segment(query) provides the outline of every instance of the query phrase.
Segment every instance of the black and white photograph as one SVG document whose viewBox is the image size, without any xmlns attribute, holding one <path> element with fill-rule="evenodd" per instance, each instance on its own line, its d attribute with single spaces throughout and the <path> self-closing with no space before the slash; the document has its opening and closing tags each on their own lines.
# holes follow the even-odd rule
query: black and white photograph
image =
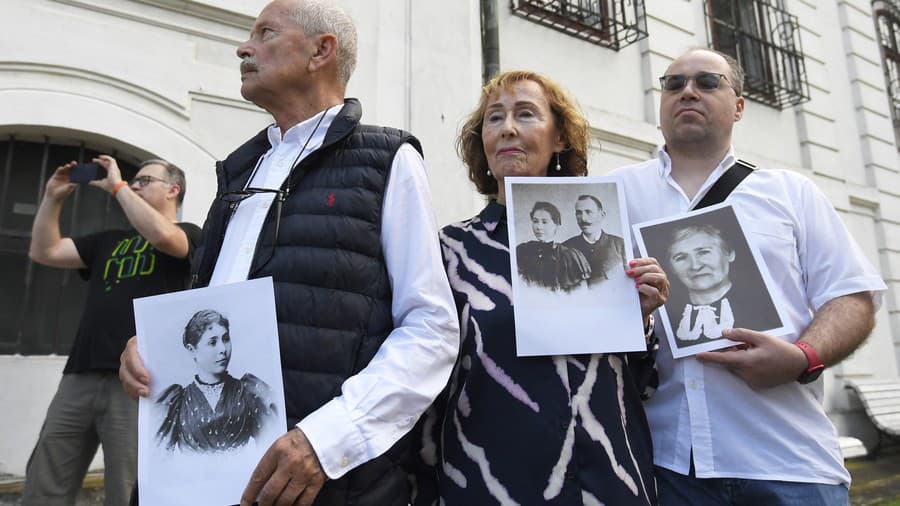
<svg viewBox="0 0 900 506">
<path fill-rule="evenodd" d="M 147 505 L 183 503 L 216 505 L 237 503 L 254 467 L 273 441 L 285 431 L 286 423 L 272 279 L 265 278 L 138 299 L 134 301 L 139 350 L 151 377 L 150 397 L 140 399 L 138 471 L 140 502 Z"/>
<path fill-rule="evenodd" d="M 732 206 L 728 204 L 719 204 L 672 219 L 634 224 L 635 236 L 642 255 L 656 257 L 668 275 L 670 282 L 670 296 L 660 311 L 674 358 L 678 358 L 739 344 L 723 338 L 722 331 L 731 328 L 745 328 L 781 336 L 789 331 L 770 288 L 773 284 L 762 257 L 749 241 Z"/>
<path fill-rule="evenodd" d="M 636 351 L 646 348 L 638 296 L 633 282 L 625 273 L 632 249 L 623 197 L 615 179 L 598 177 L 570 178 L 511 178 L 505 179 L 509 228 L 509 238 L 516 326 L 517 352 L 519 356 Z M 609 330 L 602 341 L 596 338 L 601 327 Z"/>
</svg>

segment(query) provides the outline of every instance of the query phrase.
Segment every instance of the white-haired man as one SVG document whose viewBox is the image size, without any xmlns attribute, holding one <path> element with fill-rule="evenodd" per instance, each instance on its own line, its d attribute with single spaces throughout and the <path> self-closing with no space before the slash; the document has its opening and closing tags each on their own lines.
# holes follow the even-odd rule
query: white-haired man
<svg viewBox="0 0 900 506">
<path fill-rule="evenodd" d="M 258 465 L 244 493 L 241 504 L 342 504 L 379 505 L 408 504 L 410 489 L 399 463 L 408 450 L 407 433 L 447 382 L 458 350 L 459 334 L 456 311 L 441 262 L 436 227 L 419 142 L 408 133 L 389 128 L 360 125 L 360 102 L 343 97 L 356 60 L 356 32 L 351 18 L 330 3 L 317 0 L 276 0 L 265 7 L 255 22 L 249 40 L 238 48 L 243 96 L 271 113 L 276 121 L 218 164 L 219 196 L 210 209 L 195 268 L 197 285 L 217 284 L 272 275 L 274 283 L 289 431 L 274 443 Z M 149 380 L 132 341 L 123 356 L 122 381 L 130 395 L 146 395 Z"/>
</svg>

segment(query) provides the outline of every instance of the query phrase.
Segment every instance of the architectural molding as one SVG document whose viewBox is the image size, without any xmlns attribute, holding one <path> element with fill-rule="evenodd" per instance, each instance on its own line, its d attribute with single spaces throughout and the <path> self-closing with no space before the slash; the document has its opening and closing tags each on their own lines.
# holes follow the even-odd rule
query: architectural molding
<svg viewBox="0 0 900 506">
<path fill-rule="evenodd" d="M 185 105 L 137 84 L 107 75 L 79 68 L 66 66 L 31 62 L 0 61 L 0 73 L 11 72 L 26 74 L 49 75 L 59 76 L 66 79 L 81 80 L 104 87 L 111 87 L 142 98 L 159 106 L 185 119 L 189 117 L 187 109 Z M 37 91 L 68 91 L 64 89 L 52 88 L 46 85 L 40 88 L 32 88 Z M 19 86 L 6 86 L 0 85 L 0 89 L 22 88 Z"/>
<path fill-rule="evenodd" d="M 192 101 L 207 103 L 217 105 L 244 110 L 258 113 L 267 114 L 266 111 L 248 101 L 214 95 L 202 92 L 194 91 L 190 91 L 189 95 Z"/>
<path fill-rule="evenodd" d="M 51 0 L 59 3 L 166 29 L 233 45 L 238 45 L 244 41 L 254 22 L 254 17 L 190 0 L 119 0 L 113 1 L 87 0 Z M 231 28 L 232 36 L 223 35 L 221 27 Z"/>
<path fill-rule="evenodd" d="M 645 152 L 652 156 L 657 147 L 657 143 L 616 132 L 591 127 L 590 131 L 592 142 L 592 146 L 602 147 L 604 142 Z"/>
</svg>

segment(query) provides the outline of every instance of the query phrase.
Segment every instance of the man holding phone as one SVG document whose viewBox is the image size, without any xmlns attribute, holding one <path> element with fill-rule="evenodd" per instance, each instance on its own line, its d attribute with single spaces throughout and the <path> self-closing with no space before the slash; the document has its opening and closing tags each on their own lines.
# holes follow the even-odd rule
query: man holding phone
<svg viewBox="0 0 900 506">
<path fill-rule="evenodd" d="M 137 404 L 124 393 L 118 382 L 119 357 L 128 338 L 135 334 L 132 299 L 188 288 L 190 258 L 201 231 L 192 223 L 177 223 L 177 213 L 185 194 L 184 173 L 177 167 L 160 159 L 143 162 L 136 176 L 130 183 L 124 181 L 113 157 L 102 155 L 92 161 L 95 165 L 70 163 L 59 167 L 49 179 L 33 225 L 29 255 L 33 261 L 47 266 L 75 269 L 90 284 L 84 310 L 56 395 L 51 403 L 36 446 L 27 465 L 23 505 L 73 504 L 89 465 L 100 444 L 104 450 L 106 504 L 127 504 L 136 475 L 137 439 Z M 77 186 L 76 180 L 110 193 L 123 209 L 132 229 L 106 230 L 76 238 L 61 237 L 59 219 L 64 202 Z"/>
</svg>

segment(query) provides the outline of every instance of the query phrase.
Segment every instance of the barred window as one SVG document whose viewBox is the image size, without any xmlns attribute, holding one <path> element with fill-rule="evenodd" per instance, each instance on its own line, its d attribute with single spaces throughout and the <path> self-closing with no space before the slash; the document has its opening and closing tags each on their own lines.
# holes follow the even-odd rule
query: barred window
<svg viewBox="0 0 900 506">
<path fill-rule="evenodd" d="M 876 31 L 881 50 L 885 76 L 886 84 L 896 141 L 900 146 L 900 7 L 897 2 L 877 1 L 873 3 L 876 22 Z"/>
<path fill-rule="evenodd" d="M 617 51 L 621 48 L 647 37 L 645 13 L 643 0 L 511 0 L 511 9 L 514 14 L 573 36 Z"/>
<path fill-rule="evenodd" d="M 99 150 L 110 154 L 109 148 L 90 147 L 79 141 L 33 137 L 25 139 L 10 135 L 0 141 L 0 263 L 0 354 L 54 354 L 67 355 L 75 335 L 88 288 L 74 270 L 48 267 L 32 262 L 28 256 L 32 225 L 46 181 L 57 167 L 72 160 L 88 161 L 99 154 Z M 62 236 L 78 236 L 109 228 L 128 228 L 128 221 L 120 207 L 102 190 L 81 185 L 65 202 L 59 220 Z M 126 162 L 121 155 L 116 158 L 124 180 L 131 179 L 137 172 L 137 165 Z"/>
<path fill-rule="evenodd" d="M 706 12 L 710 29 L 710 46 L 735 58 L 745 70 L 744 96 L 780 109 L 809 101 L 808 85 L 806 81 L 805 65 L 801 46 L 797 18 L 782 8 L 765 0 L 706 0 Z"/>
</svg>

